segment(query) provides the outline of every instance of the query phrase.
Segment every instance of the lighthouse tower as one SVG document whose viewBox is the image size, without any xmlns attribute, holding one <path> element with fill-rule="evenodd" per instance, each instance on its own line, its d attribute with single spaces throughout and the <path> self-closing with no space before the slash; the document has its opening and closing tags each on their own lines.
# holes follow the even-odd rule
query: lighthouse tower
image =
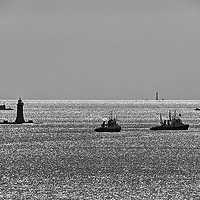
<svg viewBox="0 0 200 200">
<path fill-rule="evenodd" d="M 17 116 L 15 122 L 16 123 L 18 124 L 25 123 L 25 121 L 23 115 L 23 107 L 24 103 L 22 102 L 21 98 L 19 98 L 17 106 Z"/>
<path fill-rule="evenodd" d="M 159 100 L 158 93 L 157 91 L 156 94 L 156 100 Z"/>
</svg>

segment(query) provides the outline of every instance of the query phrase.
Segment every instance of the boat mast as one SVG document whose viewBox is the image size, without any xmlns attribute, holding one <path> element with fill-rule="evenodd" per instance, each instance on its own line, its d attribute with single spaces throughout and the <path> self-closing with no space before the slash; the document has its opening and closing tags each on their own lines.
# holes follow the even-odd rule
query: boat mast
<svg viewBox="0 0 200 200">
<path fill-rule="evenodd" d="M 175 109 L 173 119 L 176 119 L 176 111 Z"/>
<path fill-rule="evenodd" d="M 169 111 L 169 120 L 171 121 L 172 120 L 171 115 L 171 111 Z"/>
<path fill-rule="evenodd" d="M 163 124 L 162 115 L 160 112 L 160 123 Z"/>
</svg>

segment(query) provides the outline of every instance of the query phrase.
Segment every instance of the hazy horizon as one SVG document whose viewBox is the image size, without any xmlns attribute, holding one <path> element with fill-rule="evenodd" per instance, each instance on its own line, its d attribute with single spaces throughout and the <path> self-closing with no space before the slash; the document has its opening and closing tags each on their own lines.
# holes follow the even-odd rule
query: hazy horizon
<svg viewBox="0 0 200 200">
<path fill-rule="evenodd" d="M 155 92 L 159 92 L 159 98 L 167 100 L 200 100 L 199 84 L 200 64 L 200 2 L 196 0 L 177 0 L 173 1 L 147 0 L 104 0 L 100 1 L 94 0 L 45 0 L 41 1 L 21 0 L 0 0 L 0 21 L 1 29 L 0 36 L 1 40 L 0 51 L 1 58 L 0 63 L 1 67 L 0 80 L 1 88 L 0 99 L 21 99 L 46 100 L 139 100 L 155 100 Z"/>
</svg>

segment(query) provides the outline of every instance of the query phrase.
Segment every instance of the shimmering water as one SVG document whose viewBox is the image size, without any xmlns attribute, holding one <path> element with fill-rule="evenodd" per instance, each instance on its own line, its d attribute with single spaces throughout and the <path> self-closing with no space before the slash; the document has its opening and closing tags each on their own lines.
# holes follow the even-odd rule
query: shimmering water
<svg viewBox="0 0 200 200">
<path fill-rule="evenodd" d="M 24 101 L 24 114 L 25 120 L 33 119 L 34 124 L 12 125 L 0 125 L 0 199 L 99 199 L 200 199 L 200 111 L 194 111 L 195 107 L 200 105 L 199 101 Z M 183 122 L 191 124 L 188 131 L 149 131 L 150 127 L 159 124 L 159 115 L 161 111 L 166 118 L 169 110 L 176 110 L 181 113 Z M 123 130 L 119 133 L 97 133 L 92 130 L 102 123 L 101 118 L 107 117 L 110 111 L 118 113 L 118 120 Z M 14 121 L 16 116 L 16 105 L 16 101 L 6 101 L 7 104 L 15 109 L 11 111 L 0 111 L 2 118 L 6 118 L 10 121 Z"/>
</svg>

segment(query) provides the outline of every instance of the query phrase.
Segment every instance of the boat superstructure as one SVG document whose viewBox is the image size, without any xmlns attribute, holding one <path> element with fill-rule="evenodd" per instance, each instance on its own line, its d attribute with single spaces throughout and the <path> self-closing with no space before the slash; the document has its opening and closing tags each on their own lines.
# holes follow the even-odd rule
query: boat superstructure
<svg viewBox="0 0 200 200">
<path fill-rule="evenodd" d="M 5 102 L 1 105 L 0 106 L 0 110 L 14 110 L 12 108 L 8 107 L 6 107 Z"/>
<path fill-rule="evenodd" d="M 177 114 L 175 110 L 173 116 L 171 115 L 171 111 L 169 111 L 169 119 L 167 120 L 163 120 L 162 118 L 162 114 L 160 114 L 160 124 L 162 125 L 158 126 L 156 126 L 149 129 L 152 130 L 187 130 L 189 128 L 189 124 L 184 124 L 180 118 L 181 116 L 181 115 L 180 113 L 177 117 Z"/>
</svg>

